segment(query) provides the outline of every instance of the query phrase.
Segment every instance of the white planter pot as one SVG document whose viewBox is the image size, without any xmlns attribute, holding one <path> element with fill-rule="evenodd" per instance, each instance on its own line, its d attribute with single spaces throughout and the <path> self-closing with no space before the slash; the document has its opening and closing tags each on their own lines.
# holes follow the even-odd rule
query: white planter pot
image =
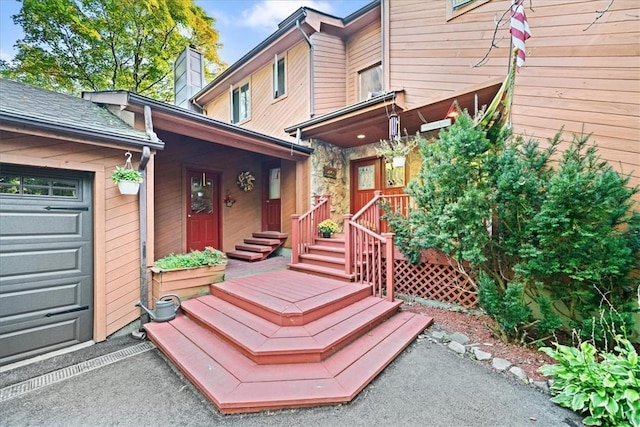
<svg viewBox="0 0 640 427">
<path fill-rule="evenodd" d="M 394 157 L 392 161 L 392 164 L 394 168 L 397 167 L 403 167 L 405 164 L 406 159 L 403 155 L 402 157 Z"/>
<path fill-rule="evenodd" d="M 139 190 L 140 184 L 139 182 L 125 181 L 121 181 L 117 184 L 121 194 L 126 195 L 133 195 L 137 194 Z"/>
</svg>

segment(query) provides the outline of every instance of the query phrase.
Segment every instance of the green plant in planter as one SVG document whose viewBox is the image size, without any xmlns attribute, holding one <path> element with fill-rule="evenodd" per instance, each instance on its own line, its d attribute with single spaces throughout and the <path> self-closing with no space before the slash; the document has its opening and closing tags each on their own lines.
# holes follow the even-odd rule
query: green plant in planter
<svg viewBox="0 0 640 427">
<path fill-rule="evenodd" d="M 329 219 L 325 219 L 318 224 L 317 228 L 319 233 L 323 234 L 332 234 L 338 231 L 338 226 L 333 220 Z"/>
<path fill-rule="evenodd" d="M 385 140 L 381 140 L 377 149 L 376 149 L 378 156 L 383 157 L 387 163 L 393 163 L 393 159 L 398 157 L 405 158 L 417 147 L 420 137 L 418 133 L 414 136 L 409 136 L 393 141 Z"/>
<path fill-rule="evenodd" d="M 167 270 L 189 268 L 194 268 L 208 266 L 222 265 L 227 263 L 226 255 L 222 252 L 211 247 L 207 247 L 203 250 L 194 250 L 188 253 L 182 254 L 171 254 L 155 261 L 154 266 L 163 270 Z"/>
<path fill-rule="evenodd" d="M 113 182 L 117 184 L 124 181 L 134 182 L 141 183 L 143 180 L 142 173 L 139 171 L 134 169 L 122 167 L 116 167 L 112 174 L 112 178 Z"/>
</svg>

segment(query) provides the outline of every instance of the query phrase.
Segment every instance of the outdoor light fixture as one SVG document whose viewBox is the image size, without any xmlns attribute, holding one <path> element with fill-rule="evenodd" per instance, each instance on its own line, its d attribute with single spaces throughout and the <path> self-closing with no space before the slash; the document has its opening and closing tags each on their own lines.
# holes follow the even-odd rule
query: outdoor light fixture
<svg viewBox="0 0 640 427">
<path fill-rule="evenodd" d="M 356 137 L 359 139 L 363 139 L 367 136 L 363 134 L 362 134 L 358 134 Z"/>
<path fill-rule="evenodd" d="M 459 112 L 457 106 L 457 100 L 454 100 L 451 105 L 445 117 L 450 119 L 455 120 L 459 114 Z"/>
</svg>

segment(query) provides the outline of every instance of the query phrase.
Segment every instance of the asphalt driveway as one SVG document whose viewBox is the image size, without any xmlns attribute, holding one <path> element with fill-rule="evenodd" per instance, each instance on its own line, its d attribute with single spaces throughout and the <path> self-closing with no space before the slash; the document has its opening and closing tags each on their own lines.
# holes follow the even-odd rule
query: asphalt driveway
<svg viewBox="0 0 640 427">
<path fill-rule="evenodd" d="M 154 347 L 128 357 L 47 385 L 37 385 L 38 381 L 28 381 L 35 389 L 12 396 L 8 391 L 17 389 L 16 384 L 61 368 L 76 366 L 84 361 L 102 360 L 117 352 L 141 346 L 141 342 L 123 335 L 75 352 L 0 373 L 0 418 L 0 426 L 303 426 L 455 426 L 536 426 L 581 426 L 580 417 L 552 403 L 548 395 L 531 386 L 519 383 L 512 376 L 496 372 L 478 362 L 460 357 L 441 345 L 423 337 L 410 346 L 349 404 L 238 415 L 221 415 Z"/>
</svg>

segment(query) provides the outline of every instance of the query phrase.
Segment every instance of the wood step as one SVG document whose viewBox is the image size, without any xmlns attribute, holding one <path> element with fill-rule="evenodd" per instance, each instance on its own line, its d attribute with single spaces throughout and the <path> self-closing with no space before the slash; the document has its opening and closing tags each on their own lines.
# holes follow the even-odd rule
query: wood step
<svg viewBox="0 0 640 427">
<path fill-rule="evenodd" d="M 277 231 L 263 231 L 261 232 L 254 232 L 253 231 L 252 236 L 256 238 L 263 238 L 276 239 L 285 240 L 288 236 L 288 234 Z"/>
<path fill-rule="evenodd" d="M 189 318 L 197 321 L 231 343 L 250 359 L 260 364 L 273 364 L 317 362 L 323 360 L 343 347 L 357 337 L 388 318 L 397 311 L 402 302 L 398 300 L 393 302 L 374 297 L 369 297 L 322 317 L 303 326 L 284 326 L 280 327 L 216 297 L 210 295 L 186 301 L 181 306 Z"/>
<path fill-rule="evenodd" d="M 179 315 L 171 322 L 145 324 L 149 338 L 197 387 L 223 414 L 253 412 L 288 408 L 316 406 L 320 404 L 336 404 L 350 401 L 432 322 L 431 318 L 402 311 L 354 341 L 339 352 L 321 362 L 273 365 L 261 365 L 257 364 L 210 331 L 183 315 Z"/>
<path fill-rule="evenodd" d="M 317 245 L 332 247 L 340 248 L 344 249 L 345 245 L 345 241 L 343 237 L 335 237 L 335 236 L 330 238 L 316 237 L 314 239 L 314 244 Z"/>
<path fill-rule="evenodd" d="M 237 250 L 233 250 L 235 251 L 230 251 L 226 252 L 227 258 L 234 258 L 246 260 L 251 261 L 256 261 L 264 259 L 264 254 L 260 253 Z"/>
<path fill-rule="evenodd" d="M 257 238 L 253 237 L 255 238 L 246 238 L 244 239 L 244 243 L 249 244 L 261 245 L 272 246 L 276 246 L 281 244 L 282 242 L 281 241 L 277 239 L 265 238 Z"/>
<path fill-rule="evenodd" d="M 333 256 L 327 256 L 309 253 L 304 254 L 300 254 L 299 257 L 301 263 L 309 264 L 331 268 L 344 271 L 345 262 L 344 258 L 341 258 Z"/>
<path fill-rule="evenodd" d="M 290 270 L 282 270 L 263 275 L 245 277 L 214 284 L 210 288 L 210 294 L 276 324 L 283 326 L 300 326 L 306 324 L 372 295 L 372 290 L 369 285 L 345 283 L 341 281 L 328 281 L 324 278 L 318 276 Z"/>
<path fill-rule="evenodd" d="M 265 253 L 269 253 L 274 250 L 272 246 L 259 245 L 255 244 L 239 244 L 235 246 L 236 251 L 237 250 L 249 252 Z"/>
<path fill-rule="evenodd" d="M 288 266 L 289 269 L 300 272 L 304 272 L 317 275 L 321 277 L 331 278 L 344 281 L 352 282 L 356 279 L 354 274 L 346 274 L 344 271 L 344 267 L 339 269 L 337 268 L 332 268 L 321 266 L 305 263 L 289 263 Z"/>
<path fill-rule="evenodd" d="M 336 247 L 319 245 L 311 245 L 306 248 L 309 254 L 338 257 L 344 260 L 345 256 L 345 250 L 343 246 L 342 248 Z"/>
</svg>

